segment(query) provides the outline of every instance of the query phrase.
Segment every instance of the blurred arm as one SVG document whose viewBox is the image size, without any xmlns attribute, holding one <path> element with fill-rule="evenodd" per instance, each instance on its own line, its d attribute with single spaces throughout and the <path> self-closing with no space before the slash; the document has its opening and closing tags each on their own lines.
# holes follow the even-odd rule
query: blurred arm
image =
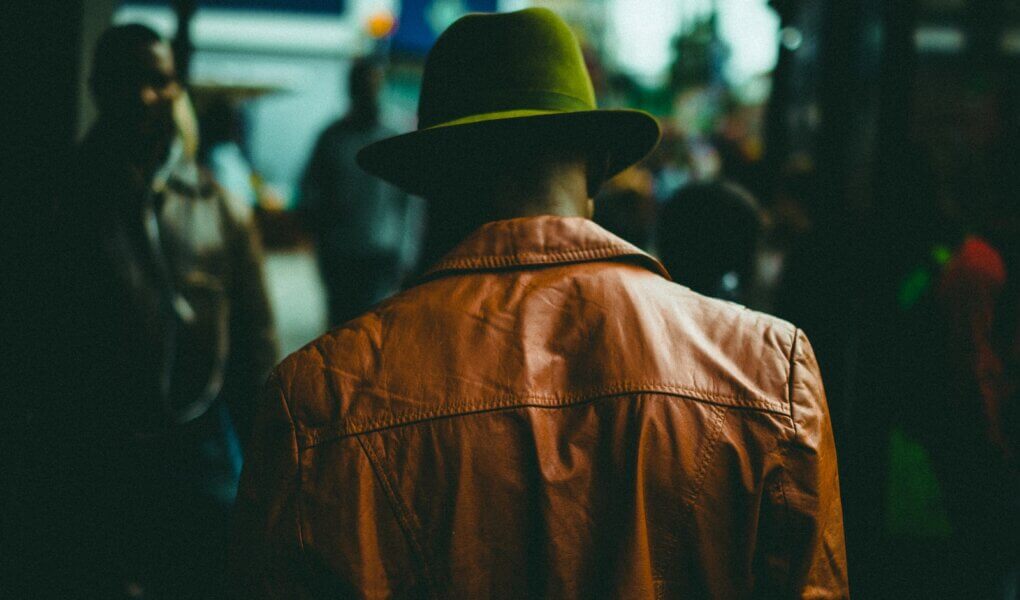
<svg viewBox="0 0 1020 600">
<path fill-rule="evenodd" d="M 278 347 L 263 269 L 263 259 L 260 242 L 251 220 L 228 208 L 226 217 L 230 227 L 230 252 L 233 271 L 230 286 L 230 351 L 223 395 L 231 412 L 242 445 L 246 444 L 250 436 L 255 405 L 255 397 L 278 359 Z"/>
</svg>

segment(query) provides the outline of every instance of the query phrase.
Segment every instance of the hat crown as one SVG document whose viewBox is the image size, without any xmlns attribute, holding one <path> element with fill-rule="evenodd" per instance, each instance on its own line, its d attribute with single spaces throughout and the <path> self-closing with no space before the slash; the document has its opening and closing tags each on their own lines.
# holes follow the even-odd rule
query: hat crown
<svg viewBox="0 0 1020 600">
<path fill-rule="evenodd" d="M 595 95 L 577 38 L 563 20 L 549 9 L 533 8 L 510 13 L 466 15 L 450 26 L 437 40 L 426 61 L 418 109 L 419 130 L 474 115 L 507 110 L 580 111 L 596 109 Z"/>
</svg>

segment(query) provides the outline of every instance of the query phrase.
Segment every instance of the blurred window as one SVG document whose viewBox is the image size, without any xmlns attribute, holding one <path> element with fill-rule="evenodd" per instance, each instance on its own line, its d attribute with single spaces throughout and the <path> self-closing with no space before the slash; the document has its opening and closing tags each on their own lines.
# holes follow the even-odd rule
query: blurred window
<svg viewBox="0 0 1020 600">
<path fill-rule="evenodd" d="M 392 41 L 392 49 L 396 51 L 423 55 L 428 52 L 440 32 L 461 16 L 469 12 L 495 12 L 497 8 L 497 0 L 402 0 L 398 26 Z"/>
<path fill-rule="evenodd" d="M 331 14 L 341 14 L 346 8 L 347 0 L 197 0 L 198 8 L 235 9 L 249 11 L 255 10 Z M 124 4 L 147 6 L 171 7 L 173 4 L 172 0 L 130 0 Z"/>
</svg>

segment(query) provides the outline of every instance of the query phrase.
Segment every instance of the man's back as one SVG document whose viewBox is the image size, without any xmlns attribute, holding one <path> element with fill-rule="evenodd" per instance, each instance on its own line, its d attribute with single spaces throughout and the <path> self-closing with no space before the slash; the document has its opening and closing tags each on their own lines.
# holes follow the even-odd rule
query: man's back
<svg viewBox="0 0 1020 600">
<path fill-rule="evenodd" d="M 583 218 L 536 217 L 494 222 L 483 227 L 426 275 L 426 281 L 298 352 L 279 367 L 268 388 L 241 494 L 235 554 L 238 590 L 243 596 L 486 597 L 796 597 L 825 598 L 847 596 L 841 513 L 833 443 L 817 366 L 805 337 L 787 323 L 727 303 L 706 299 L 668 281 L 657 262 Z"/>
</svg>

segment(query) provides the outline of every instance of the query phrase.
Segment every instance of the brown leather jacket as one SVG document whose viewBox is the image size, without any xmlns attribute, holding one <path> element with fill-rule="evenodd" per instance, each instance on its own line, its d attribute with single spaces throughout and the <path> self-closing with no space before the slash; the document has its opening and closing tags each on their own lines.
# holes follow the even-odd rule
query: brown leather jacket
<svg viewBox="0 0 1020 600">
<path fill-rule="evenodd" d="M 817 364 L 805 335 L 786 322 L 722 301 L 705 298 L 671 282 L 658 261 L 583 218 L 535 217 L 488 223 L 432 268 L 421 283 L 302 349 L 277 367 L 262 400 L 237 507 L 232 563 L 233 590 L 243 598 L 367 597 L 499 598 L 846 598 L 848 591 L 839 486 L 831 427 Z"/>
</svg>

